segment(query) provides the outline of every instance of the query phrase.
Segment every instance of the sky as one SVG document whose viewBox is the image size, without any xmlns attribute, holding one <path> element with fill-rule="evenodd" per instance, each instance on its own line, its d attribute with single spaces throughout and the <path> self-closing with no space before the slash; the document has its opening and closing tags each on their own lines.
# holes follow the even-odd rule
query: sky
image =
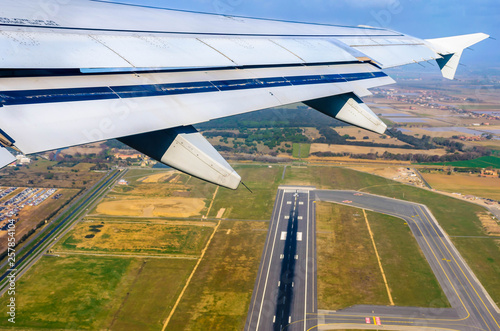
<svg viewBox="0 0 500 331">
<path fill-rule="evenodd" d="M 354 1 L 350 0 L 172 0 L 168 1 L 152 0 L 113 0 L 119 2 L 149 5 L 166 8 L 179 9 L 233 15 L 319 23 L 347 25 L 367 25 L 388 28 L 420 38 L 434 38 L 480 32 L 489 34 L 498 40 L 489 39 L 473 47 L 474 51 L 465 51 L 463 62 L 467 65 L 500 67 L 500 1 L 496 0 L 360 0 Z"/>
</svg>

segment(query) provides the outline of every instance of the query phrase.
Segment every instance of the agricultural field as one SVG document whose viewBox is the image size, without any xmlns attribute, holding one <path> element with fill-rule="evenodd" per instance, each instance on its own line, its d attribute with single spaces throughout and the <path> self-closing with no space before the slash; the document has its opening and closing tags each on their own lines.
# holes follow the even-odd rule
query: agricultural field
<svg viewBox="0 0 500 331">
<path fill-rule="evenodd" d="M 222 221 L 207 252 L 184 295 L 166 330 L 243 330 L 259 265 L 269 223 L 265 222 L 244 222 Z"/>
<path fill-rule="evenodd" d="M 459 161 L 439 163 L 432 163 L 428 165 L 435 165 L 452 166 L 456 167 L 477 168 L 485 168 L 492 167 L 496 169 L 500 169 L 500 157 L 490 156 L 485 156 L 477 159 L 465 161 Z"/>
<path fill-rule="evenodd" d="M 47 256 L 34 266 L 32 270 L 17 283 L 16 300 L 16 328 L 27 329 L 62 329 L 95 330 L 103 329 L 116 330 L 156 330 L 161 329 L 162 324 L 195 263 L 193 260 L 147 259 L 118 258 L 86 256 L 73 256 L 63 257 Z M 0 327 L 11 327 L 10 323 L 5 319 L 1 319 Z M 0 301 L 3 306 L 7 305 L 8 296 L 4 296 Z"/>
<path fill-rule="evenodd" d="M 130 170 L 124 178 L 129 183 L 125 185 L 117 185 L 106 197 L 90 214 L 94 215 L 107 216 L 152 217 L 185 218 L 192 217 L 200 217 L 206 214 L 212 196 L 215 190 L 215 186 L 173 170 Z"/>
<path fill-rule="evenodd" d="M 89 187 L 98 181 L 104 174 L 100 172 L 95 172 L 88 170 L 95 164 L 85 163 L 80 163 L 71 168 L 65 167 L 56 167 L 57 162 L 49 161 L 43 159 L 39 159 L 34 161 L 28 166 L 17 167 L 13 168 L 9 167 L 5 168 L 0 171 L 0 181 L 2 186 L 35 187 L 56 188 L 78 188 Z"/>
<path fill-rule="evenodd" d="M 358 304 L 390 305 L 390 303 L 366 224 L 363 212 L 359 209 L 323 202 L 317 204 L 317 248 L 318 270 L 318 309 L 336 310 Z M 448 302 L 410 230 L 403 220 L 380 214 L 368 212 L 367 216 L 382 263 L 394 303 L 398 306 L 441 307 L 450 307 Z"/>
<path fill-rule="evenodd" d="M 293 146 L 293 157 L 296 158 L 308 158 L 309 156 L 311 145 L 312 144 L 302 144 L 294 143 Z"/>
<path fill-rule="evenodd" d="M 213 231 L 215 224 L 206 222 L 199 225 L 185 225 L 182 221 L 162 224 L 147 222 L 115 221 L 111 219 L 104 219 L 101 221 L 95 220 L 78 223 L 70 234 L 66 235 L 54 249 L 57 253 L 68 252 L 91 252 L 133 254 L 152 254 L 159 255 L 168 254 L 184 256 L 198 256 Z"/>
<path fill-rule="evenodd" d="M 429 155 L 445 155 L 446 151 L 443 149 L 419 150 L 412 149 L 379 147 L 365 146 L 344 145 L 326 144 L 319 144 L 315 143 L 311 145 L 310 153 L 322 152 L 341 153 L 360 154 L 377 153 L 381 155 L 386 151 L 393 154 L 406 154 L 415 153 Z"/>
<path fill-rule="evenodd" d="M 437 190 L 453 193 L 460 193 L 464 195 L 472 195 L 489 199 L 500 200 L 500 178 L 488 178 L 480 177 L 476 174 L 453 173 L 450 175 L 443 173 L 421 173 L 425 180 L 429 183 L 431 187 Z"/>
</svg>

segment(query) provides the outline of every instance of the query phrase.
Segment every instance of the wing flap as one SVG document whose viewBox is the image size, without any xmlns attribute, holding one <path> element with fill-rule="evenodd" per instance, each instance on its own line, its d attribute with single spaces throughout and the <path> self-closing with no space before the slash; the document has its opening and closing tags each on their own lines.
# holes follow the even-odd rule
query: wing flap
<svg viewBox="0 0 500 331">
<path fill-rule="evenodd" d="M 120 138 L 120 141 L 160 162 L 196 177 L 234 190 L 238 188 L 241 178 L 227 162 L 203 136 L 193 126 L 185 126 Z"/>
<path fill-rule="evenodd" d="M 137 85 L 126 85 L 74 88 L 62 92 L 58 89 L 38 90 L 20 90 L 0 92 L 0 122 L 19 149 L 28 154 L 70 146 L 204 122 L 213 119 L 308 100 L 356 91 L 366 92 L 368 88 L 393 83 L 392 79 L 369 64 L 349 65 L 262 69 L 215 71 L 211 73 L 199 72 L 175 73 L 139 76 L 133 75 L 118 75 L 129 84 L 134 80 Z M 58 80 L 54 76 L 54 81 L 64 85 L 64 80 Z M 66 77 L 66 81 L 73 81 L 72 77 Z M 185 81 L 196 77 L 196 81 Z M 163 82 L 175 80 L 179 83 Z M 204 81 L 208 76 L 212 78 L 208 81 Z M 80 84 L 84 85 L 84 80 L 80 80 Z"/>
</svg>

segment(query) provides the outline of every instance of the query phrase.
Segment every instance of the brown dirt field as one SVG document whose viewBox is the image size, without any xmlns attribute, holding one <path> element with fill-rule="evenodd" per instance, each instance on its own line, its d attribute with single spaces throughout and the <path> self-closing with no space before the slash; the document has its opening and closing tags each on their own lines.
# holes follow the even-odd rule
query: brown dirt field
<svg viewBox="0 0 500 331">
<path fill-rule="evenodd" d="M 424 173 L 422 175 L 429 184 L 435 189 L 455 193 L 461 193 L 465 195 L 471 195 L 498 200 L 500 200 L 500 178 L 488 178 L 478 177 L 477 175 L 461 174 L 457 174 L 455 173 L 451 175 L 431 173 L 432 174 Z"/>
<path fill-rule="evenodd" d="M 183 218 L 187 217 L 198 216 L 205 207 L 205 202 L 203 199 L 195 198 L 147 198 L 130 196 L 125 199 L 107 199 L 97 206 L 96 211 L 98 214 L 114 216 L 138 216 L 149 217 L 153 216 L 158 217 L 176 217 Z"/>
<path fill-rule="evenodd" d="M 69 148 L 62 151 L 61 154 L 66 155 L 74 155 L 78 153 L 83 154 L 81 155 L 92 154 L 94 153 L 97 154 L 105 150 L 101 147 L 100 147 L 102 143 L 92 143 L 94 144 L 90 144 L 74 147 Z"/>
<path fill-rule="evenodd" d="M 401 168 L 402 167 L 380 166 L 351 166 L 350 169 L 377 175 L 385 178 L 392 179 L 393 179 L 400 175 L 400 172 L 397 170 Z"/>
<path fill-rule="evenodd" d="M 311 139 L 316 139 L 321 137 L 317 128 L 304 128 L 304 135 Z"/>
<path fill-rule="evenodd" d="M 446 151 L 442 149 L 428 150 L 417 150 L 397 148 L 389 148 L 371 147 L 359 146 L 319 144 L 311 144 L 311 154 L 317 152 L 349 153 L 356 154 L 360 154 L 377 153 L 382 154 L 386 151 L 395 154 L 403 154 L 414 153 L 432 155 L 445 155 Z"/>
<path fill-rule="evenodd" d="M 500 236 L 500 225 L 497 220 L 493 219 L 491 214 L 486 212 L 482 212 L 484 213 L 477 213 L 477 215 L 481 222 L 485 230 L 489 235 L 494 236 Z"/>
<path fill-rule="evenodd" d="M 137 180 L 138 182 L 145 183 L 157 183 L 162 182 L 168 179 L 173 173 L 174 172 L 170 171 L 168 172 L 164 172 L 156 174 L 150 175 L 151 176 L 146 176 Z"/>
</svg>

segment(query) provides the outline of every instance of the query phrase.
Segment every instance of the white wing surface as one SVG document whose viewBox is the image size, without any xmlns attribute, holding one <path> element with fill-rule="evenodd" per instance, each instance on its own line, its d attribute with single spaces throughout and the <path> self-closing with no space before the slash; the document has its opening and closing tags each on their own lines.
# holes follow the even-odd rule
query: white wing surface
<svg viewBox="0 0 500 331">
<path fill-rule="evenodd" d="M 0 14 L 0 143 L 28 154 L 114 138 L 118 138 L 142 152 L 176 168 L 219 185 L 236 188 L 241 180 L 234 171 L 191 126 L 204 121 L 281 105 L 302 102 L 342 121 L 382 134 L 387 127 L 359 98 L 370 94 L 368 89 L 394 83 L 381 69 L 423 61 L 436 60 L 447 78 L 453 78 L 463 49 L 488 37 L 482 34 L 431 40 L 422 40 L 390 30 L 366 27 L 349 27 L 264 20 L 177 11 L 96 1 L 73 0 L 65 4 L 20 0 L 3 0 Z"/>
</svg>

